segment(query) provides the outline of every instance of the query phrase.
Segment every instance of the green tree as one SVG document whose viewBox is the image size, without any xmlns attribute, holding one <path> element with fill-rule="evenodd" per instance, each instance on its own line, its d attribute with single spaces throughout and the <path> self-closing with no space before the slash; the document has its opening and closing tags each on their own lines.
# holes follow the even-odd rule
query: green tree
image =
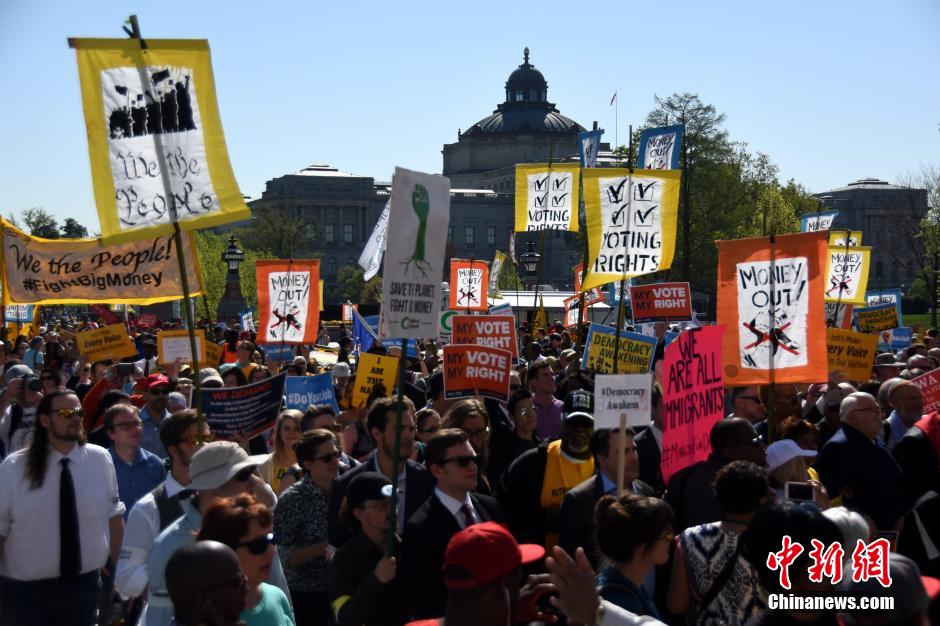
<svg viewBox="0 0 940 626">
<path fill-rule="evenodd" d="M 339 269 L 336 280 L 336 293 L 342 302 L 359 303 L 365 282 L 363 278 L 364 272 L 358 265 L 348 265 Z"/>
<path fill-rule="evenodd" d="M 359 303 L 364 304 L 376 304 L 381 303 L 383 290 L 383 279 L 379 274 L 362 285 L 359 297 Z"/>
<path fill-rule="evenodd" d="M 918 171 L 899 177 L 898 184 L 905 187 L 926 190 L 928 211 L 921 219 L 915 207 L 899 207 L 893 218 L 895 231 L 907 245 L 898 250 L 899 246 L 892 246 L 893 256 L 891 261 L 903 267 L 913 267 L 917 278 L 914 288 L 905 295 L 914 296 L 920 293 L 928 303 L 931 314 L 931 327 L 937 327 L 938 321 L 937 307 L 940 300 L 940 166 L 932 165 L 925 165 Z"/>
<path fill-rule="evenodd" d="M 254 210 L 250 226 L 235 229 L 234 233 L 246 248 L 266 251 L 276 258 L 319 258 L 312 250 L 316 243 L 316 223 L 304 217 L 302 209 L 298 207 L 261 207 Z"/>
<path fill-rule="evenodd" d="M 221 298 L 224 291 L 227 271 L 227 266 L 221 259 L 222 252 L 228 247 L 228 235 L 219 235 L 209 230 L 201 230 L 195 232 L 196 251 L 202 271 L 206 289 L 206 295 L 210 309 L 213 313 Z M 241 263 L 239 273 L 241 290 L 248 306 L 257 307 L 257 291 L 255 267 L 256 260 L 275 258 L 270 252 L 247 248 L 241 241 L 240 243 L 245 253 L 245 261 Z"/>
<path fill-rule="evenodd" d="M 500 290 L 517 291 L 522 291 L 524 287 L 520 278 L 516 267 L 508 257 L 503 264 L 497 283 Z"/>
<path fill-rule="evenodd" d="M 62 238 L 71 239 L 79 239 L 88 238 L 89 233 L 87 228 L 72 217 L 67 217 L 59 230 Z"/>
<path fill-rule="evenodd" d="M 22 210 L 18 216 L 12 212 L 8 215 L 8 221 L 16 227 L 28 231 L 31 235 L 48 239 L 60 239 L 58 224 L 54 216 L 41 207 L 33 207 Z"/>
</svg>

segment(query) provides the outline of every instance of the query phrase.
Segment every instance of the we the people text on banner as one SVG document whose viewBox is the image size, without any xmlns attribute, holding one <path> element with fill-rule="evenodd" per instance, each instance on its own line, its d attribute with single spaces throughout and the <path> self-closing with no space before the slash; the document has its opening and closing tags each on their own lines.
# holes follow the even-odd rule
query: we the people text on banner
<svg viewBox="0 0 940 626">
<path fill-rule="evenodd" d="M 674 473 L 698 461 L 706 459 L 710 452 L 709 436 L 713 425 L 724 418 L 725 396 L 722 369 L 722 343 L 726 328 L 718 324 L 683 332 L 666 347 L 662 374 L 663 394 L 662 439 L 662 457 L 661 466 L 663 477 L 667 482 Z"/>
<path fill-rule="evenodd" d="M 173 236 L 159 236 L 117 245 L 103 247 L 98 239 L 44 239 L 27 235 L 3 220 L 4 303 L 68 304 L 73 303 L 114 303 L 149 304 L 179 299 L 184 295 Z M 191 237 L 187 235 L 182 237 L 190 295 L 200 295 L 203 291 Z"/>
<path fill-rule="evenodd" d="M 91 363 L 101 360 L 110 360 L 117 361 L 125 357 L 132 357 L 138 354 L 137 349 L 127 333 L 127 329 L 122 325 L 112 325 L 77 333 L 75 339 L 75 344 L 79 354 Z"/>
<path fill-rule="evenodd" d="M 835 217 L 839 214 L 837 210 L 823 211 L 805 214 L 801 216 L 801 232 L 813 232 L 830 230 Z"/>
<path fill-rule="evenodd" d="M 853 312 L 855 319 L 855 326 L 860 332 L 867 333 L 874 333 L 900 326 L 896 305 L 891 303 L 887 303 L 865 307 L 855 307 Z"/>
<path fill-rule="evenodd" d="M 827 328 L 826 335 L 828 358 L 828 368 L 830 373 L 841 372 L 848 381 L 864 382 L 870 379 L 878 341 L 878 335 L 861 333 L 835 328 Z"/>
<path fill-rule="evenodd" d="M 515 232 L 550 230 L 578 231 L 578 201 L 580 169 L 578 164 L 517 164 L 515 171 Z"/>
<path fill-rule="evenodd" d="M 515 322 L 514 317 L 494 315 L 481 315 L 477 316 L 456 314 L 451 318 L 452 332 L 452 343 L 479 345 L 508 350 L 513 358 L 518 357 L 518 348 L 516 338 Z"/>
<path fill-rule="evenodd" d="M 781 236 L 717 242 L 719 255 L 718 270 L 717 321 L 726 327 L 724 338 L 724 379 L 728 385 L 748 385 L 769 383 L 771 361 L 774 369 L 774 381 L 782 383 L 827 380 L 823 287 L 827 238 L 825 231 Z"/>
<path fill-rule="evenodd" d="M 509 378 L 512 356 L 509 351 L 485 346 L 451 344 L 443 347 L 444 373 L 444 392 L 447 399 L 470 397 L 477 395 L 503 400 L 509 397 Z"/>
<path fill-rule="evenodd" d="M 649 426 L 651 416 L 652 375 L 647 373 L 644 374 L 599 374 L 595 377 L 594 406 L 595 430 L 606 428 L 619 428 L 621 415 L 626 415 L 626 425 L 632 427 Z"/>
<path fill-rule="evenodd" d="M 156 335 L 158 363 L 166 365 L 172 364 L 178 359 L 189 363 L 193 362 L 188 330 L 159 330 Z M 197 357 L 200 364 L 204 363 L 205 351 L 205 332 L 202 328 L 194 331 L 196 343 Z"/>
<path fill-rule="evenodd" d="M 484 262 L 458 259 L 451 259 L 449 308 L 456 310 L 471 311 L 487 311 L 488 268 Z"/>
<path fill-rule="evenodd" d="M 217 103 L 208 42 L 203 40 L 171 40 L 147 39 L 144 50 L 138 39 L 71 39 L 69 44 L 76 49 L 95 197 L 105 244 L 112 244 L 173 233 L 172 222 L 177 220 L 183 230 L 195 230 L 249 219 L 251 215 L 235 179 L 226 149 Z"/>
<path fill-rule="evenodd" d="M 258 343 L 288 343 L 293 344 L 314 343 L 317 335 L 320 309 L 319 280 L 319 260 L 258 260 L 256 264 L 256 280 L 258 291 Z"/>
<path fill-rule="evenodd" d="M 685 125 L 676 125 L 657 128 L 648 128 L 641 131 L 639 143 L 639 155 L 638 162 L 641 169 L 668 170 L 679 170 L 679 161 Z"/>
<path fill-rule="evenodd" d="M 862 245 L 862 231 L 848 230 L 831 230 L 829 236 L 829 247 L 855 247 Z"/>
<path fill-rule="evenodd" d="M 871 248 L 866 246 L 846 247 L 835 247 L 829 246 L 827 253 L 827 275 L 825 285 L 825 302 L 844 302 L 864 305 L 870 265 L 871 253 Z"/>
<path fill-rule="evenodd" d="M 662 283 L 630 287 L 631 299 L 634 323 L 658 321 L 690 320 L 692 315 L 692 305 L 690 285 L 686 282 Z"/>
<path fill-rule="evenodd" d="M 312 405 L 325 404 L 332 406 L 337 415 L 340 411 L 335 395 L 332 382 L 332 376 L 329 372 L 313 376 L 288 376 L 286 380 L 286 407 L 304 412 Z"/>
<path fill-rule="evenodd" d="M 924 415 L 935 411 L 940 410 L 940 370 L 936 369 L 911 380 L 922 392 L 924 404 L 923 411 Z"/>
<path fill-rule="evenodd" d="M 287 376 L 286 372 L 245 386 L 233 388 L 200 388 L 198 401 L 201 405 L 206 421 L 214 435 L 223 437 L 239 434 L 249 439 L 273 428 L 281 408 Z"/>
<path fill-rule="evenodd" d="M 865 295 L 866 305 L 871 306 L 890 303 L 895 304 L 897 310 L 898 326 L 903 326 L 902 303 L 903 297 L 901 289 L 895 289 L 868 291 Z"/>
<path fill-rule="evenodd" d="M 384 386 L 386 395 L 391 395 L 395 384 L 399 359 L 395 357 L 386 356 L 369 353 L 361 353 L 359 359 L 354 384 L 352 401 L 353 407 L 366 409 L 366 402 L 376 383 Z"/>
<path fill-rule="evenodd" d="M 614 373 L 614 356 L 616 348 L 614 328 L 592 323 L 589 328 L 585 343 L 585 350 L 582 359 L 582 369 L 607 374 Z M 657 340 L 640 334 L 621 330 L 617 358 L 618 364 L 617 373 L 644 373 L 650 371 Z"/>
<path fill-rule="evenodd" d="M 441 275 L 443 271 L 450 214 L 450 181 L 445 177 L 421 173 L 397 167 L 394 173 L 383 276 L 382 304 L 379 336 L 383 338 L 418 338 L 433 337 L 437 335 L 441 303 Z"/>
<path fill-rule="evenodd" d="M 580 288 L 584 290 L 623 279 L 669 269 L 674 256 L 680 171 L 632 170 L 611 168 L 599 168 L 584 171 L 585 214 L 588 233 L 588 258 L 587 273 Z"/>
</svg>

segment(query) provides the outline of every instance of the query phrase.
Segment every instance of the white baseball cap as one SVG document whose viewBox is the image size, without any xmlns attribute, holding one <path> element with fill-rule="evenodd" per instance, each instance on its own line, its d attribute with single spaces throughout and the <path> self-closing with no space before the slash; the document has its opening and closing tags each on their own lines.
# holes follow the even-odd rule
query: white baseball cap
<svg viewBox="0 0 940 626">
<path fill-rule="evenodd" d="M 807 450 L 800 448 L 796 442 L 790 439 L 784 439 L 773 442 L 766 449 L 766 457 L 769 470 L 773 471 L 786 463 L 799 456 L 806 457 L 813 457 L 817 456 L 817 452 L 813 450 Z"/>
<path fill-rule="evenodd" d="M 270 455 L 258 455 L 250 456 L 236 443 L 228 441 L 218 441 L 206 444 L 193 455 L 189 470 L 191 480 L 186 489 L 195 491 L 219 488 L 231 479 L 243 469 L 249 467 L 255 467 L 263 463 Z"/>
</svg>

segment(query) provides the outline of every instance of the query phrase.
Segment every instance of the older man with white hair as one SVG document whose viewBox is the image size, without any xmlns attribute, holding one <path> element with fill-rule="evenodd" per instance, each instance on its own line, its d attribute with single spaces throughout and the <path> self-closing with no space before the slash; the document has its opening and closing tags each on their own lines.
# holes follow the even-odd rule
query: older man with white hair
<svg viewBox="0 0 940 626">
<path fill-rule="evenodd" d="M 880 530 L 894 530 L 902 513 L 900 493 L 902 473 L 899 467 L 878 437 L 882 430 L 882 411 L 874 397 L 865 392 L 853 392 L 840 403 L 841 428 L 824 446 L 819 454 L 818 469 L 822 481 L 832 497 L 841 496 L 845 505 L 869 516 Z"/>
</svg>

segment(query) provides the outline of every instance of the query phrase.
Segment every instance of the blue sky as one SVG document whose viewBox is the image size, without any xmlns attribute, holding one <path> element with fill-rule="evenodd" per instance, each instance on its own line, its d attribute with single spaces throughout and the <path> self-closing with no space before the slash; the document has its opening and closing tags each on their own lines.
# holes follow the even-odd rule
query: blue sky
<svg viewBox="0 0 940 626">
<path fill-rule="evenodd" d="M 656 96 L 691 91 L 727 115 L 726 127 L 732 137 L 768 154 L 780 168 L 781 181 L 791 177 L 817 192 L 870 175 L 893 181 L 927 163 L 940 164 L 940 83 L 935 76 L 940 56 L 940 4 L 934 1 L 728 2 L 406 2 L 392 3 L 284 1 L 278 2 L 157 2 L 2 0 L 0 7 L 0 73 L 5 87 L 0 107 L 0 212 L 40 206 L 62 218 L 71 216 L 97 231 L 74 52 L 65 45 L 68 36 L 121 37 L 125 16 L 137 12 L 145 38 L 207 38 L 211 45 L 220 109 L 234 171 L 244 194 L 259 197 L 267 180 L 314 163 L 328 163 L 350 172 L 389 181 L 395 164 L 436 173 L 442 168 L 441 145 L 495 109 L 509 73 L 522 61 L 523 46 L 549 82 L 549 98 L 565 114 L 587 127 L 596 119 L 613 141 L 614 109 L 608 104 L 615 89 L 619 94 L 620 139 L 626 141 L 628 123 L 642 124 Z"/>
</svg>

